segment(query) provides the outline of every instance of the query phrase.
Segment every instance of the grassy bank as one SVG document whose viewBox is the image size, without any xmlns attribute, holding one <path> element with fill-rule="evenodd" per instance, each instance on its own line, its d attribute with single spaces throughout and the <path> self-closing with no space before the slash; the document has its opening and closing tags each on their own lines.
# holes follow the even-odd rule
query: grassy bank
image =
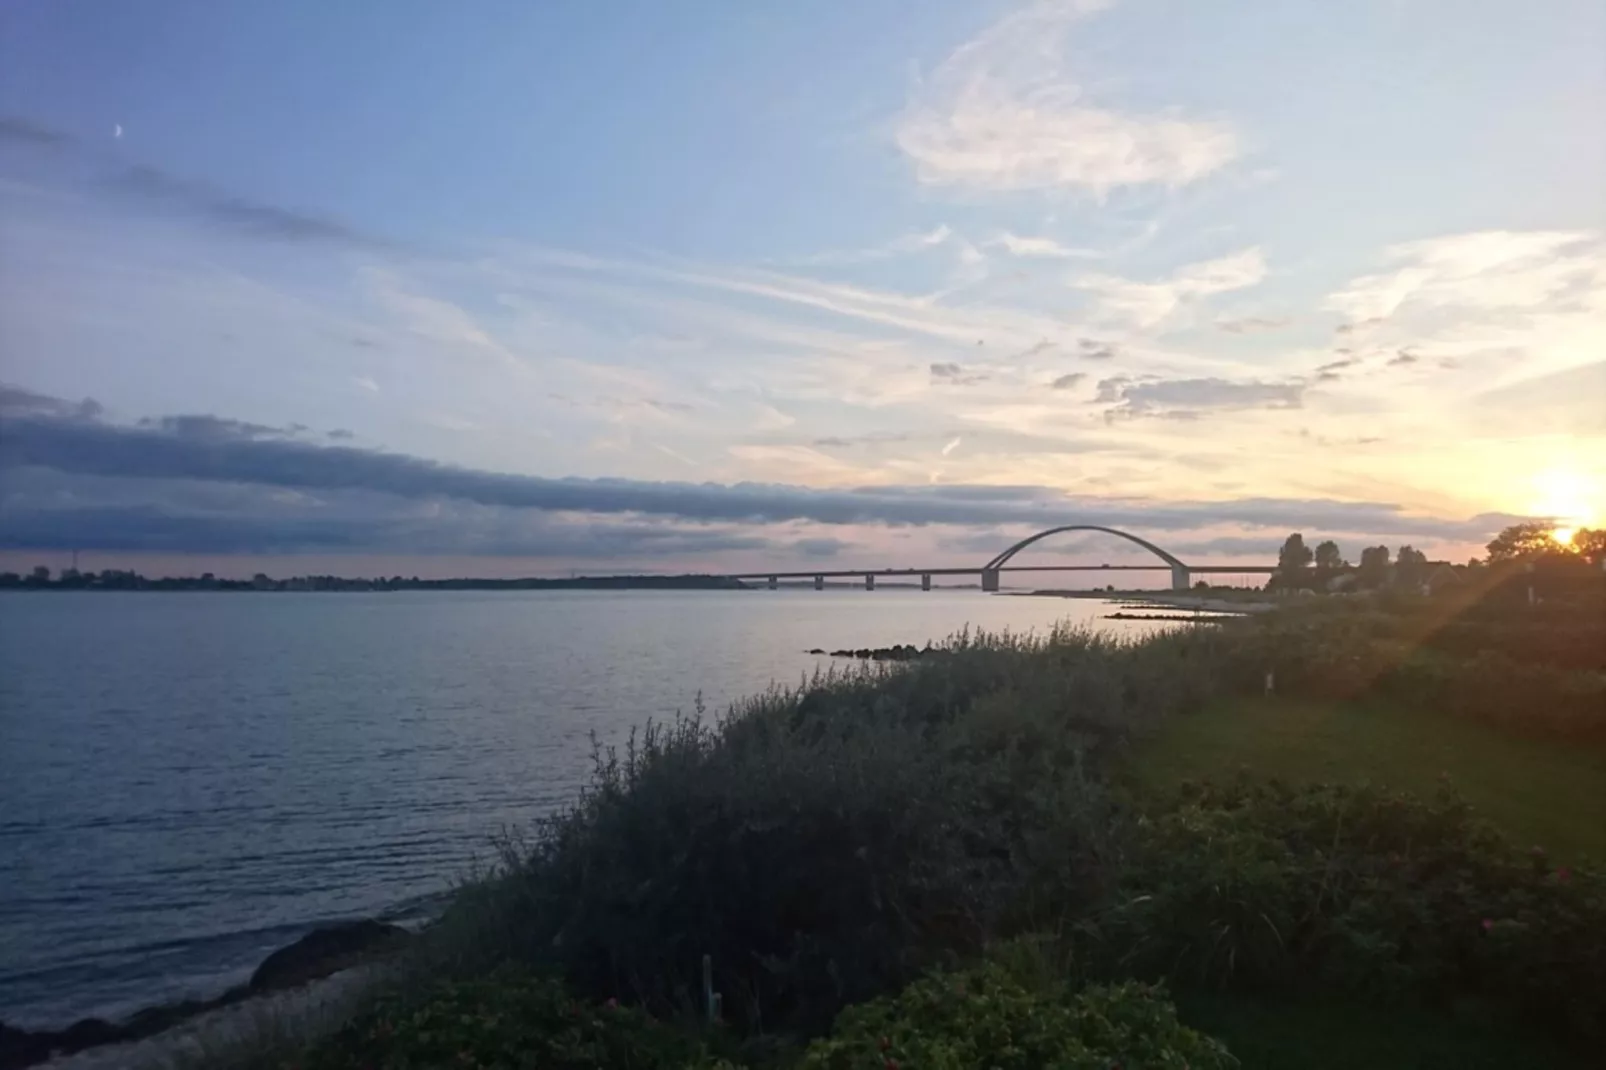
<svg viewBox="0 0 1606 1070">
<path fill-rule="evenodd" d="M 1520 1052 L 1520 1065 L 1558 1065 L 1554 1053 L 1606 1041 L 1606 880 L 1572 855 L 1596 844 L 1576 801 L 1592 797 L 1606 738 L 1606 680 L 1589 666 L 1558 665 L 1508 611 L 1461 606 L 1456 650 L 1435 645 L 1417 623 L 1436 609 L 1304 607 L 1128 644 L 1070 631 L 1038 641 L 961 636 L 939 657 L 823 678 L 803 690 L 760 695 L 715 722 L 680 720 L 646 729 L 618 751 L 601 750 L 589 792 L 509 850 L 501 871 L 465 889 L 417 953 L 415 980 L 292 1062 L 308 1068 L 461 1066 L 1180 1067 L 1319 1065 L 1313 1053 L 1362 1019 L 1397 1038 L 1391 1050 L 1363 1051 L 1371 1067 L 1449 1065 L 1457 1050 L 1434 1039 L 1475 1018 L 1483 1052 Z M 1446 763 L 1480 793 L 1476 810 L 1438 790 Z M 1283 697 L 1270 706 L 1257 697 L 1270 670 Z M 1247 761 L 1263 778 L 1235 780 L 1231 770 Z"/>
<path fill-rule="evenodd" d="M 1519 844 L 1538 845 L 1560 857 L 1606 859 L 1606 748 L 1565 746 L 1548 739 L 1525 738 L 1478 721 L 1376 701 L 1271 698 L 1239 695 L 1218 699 L 1194 715 L 1173 719 L 1157 736 L 1138 745 L 1123 765 L 1123 774 L 1144 789 L 1169 789 L 1189 780 L 1228 776 L 1240 770 L 1304 784 L 1337 783 L 1378 785 L 1429 797 L 1447 783 L 1483 817 Z"/>
</svg>

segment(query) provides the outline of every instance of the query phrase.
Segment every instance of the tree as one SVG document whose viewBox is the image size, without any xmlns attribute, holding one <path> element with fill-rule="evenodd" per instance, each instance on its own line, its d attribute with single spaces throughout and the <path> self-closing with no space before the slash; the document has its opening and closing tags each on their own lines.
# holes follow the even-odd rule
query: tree
<svg viewBox="0 0 1606 1070">
<path fill-rule="evenodd" d="M 1565 551 L 1564 547 L 1554 539 L 1552 525 L 1531 522 L 1513 525 L 1506 528 L 1487 544 L 1488 557 L 1490 564 Z"/>
<path fill-rule="evenodd" d="M 1325 540 L 1317 545 L 1314 552 L 1314 562 L 1317 569 L 1327 571 L 1332 571 L 1345 567 L 1347 563 L 1343 558 L 1336 542 L 1332 540 Z"/>
<path fill-rule="evenodd" d="M 1426 554 L 1408 545 L 1400 546 L 1396 556 L 1395 579 L 1397 585 L 1411 587 L 1419 585 L 1425 577 L 1427 561 Z"/>
<path fill-rule="evenodd" d="M 1571 549 L 1590 563 L 1599 566 L 1606 558 L 1606 529 L 1594 530 L 1583 527 L 1575 533 L 1571 541 Z"/>
<path fill-rule="evenodd" d="M 1374 588 L 1380 587 L 1387 581 L 1390 559 L 1390 549 L 1386 546 L 1380 545 L 1363 549 L 1359 566 L 1359 582 L 1363 587 Z"/>
<path fill-rule="evenodd" d="M 43 565 L 34 567 L 29 575 L 28 582 L 35 585 L 42 585 L 50 583 L 51 573 L 49 568 Z"/>
<path fill-rule="evenodd" d="M 1291 579 L 1311 563 L 1314 557 L 1313 553 L 1305 543 L 1301 533 L 1293 533 L 1288 537 L 1280 550 L 1278 568 L 1280 573 Z"/>
</svg>

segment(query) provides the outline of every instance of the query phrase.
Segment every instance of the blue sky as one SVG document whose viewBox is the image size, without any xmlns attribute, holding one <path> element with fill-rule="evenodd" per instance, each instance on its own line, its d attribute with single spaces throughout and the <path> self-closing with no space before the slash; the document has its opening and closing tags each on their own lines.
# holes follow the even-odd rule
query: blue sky
<svg viewBox="0 0 1606 1070">
<path fill-rule="evenodd" d="M 1338 537 L 1353 558 L 1365 542 L 1412 542 L 1462 557 L 1513 515 L 1606 522 L 1606 63 L 1606 12 L 1597 3 L 1294 2 L 821 3 L 92 3 L 20 0 L 0 11 L 0 360 L 12 419 L 124 433 L 114 452 L 239 446 L 240 469 L 89 464 L 84 449 L 0 448 L 0 547 L 12 555 L 78 544 L 104 554 L 342 562 L 423 560 L 425 570 L 489 554 L 481 571 L 597 564 L 653 568 L 830 558 L 853 564 L 966 560 L 1047 514 L 1160 531 L 1201 558 L 1265 559 L 1288 529 Z M 343 452 L 392 455 L 511 478 L 625 480 L 661 502 L 665 484 L 772 485 L 810 506 L 758 512 L 478 493 L 460 482 L 335 483 Z M 971 501 L 962 513 L 824 509 L 818 495 L 856 491 L 868 498 Z"/>
</svg>

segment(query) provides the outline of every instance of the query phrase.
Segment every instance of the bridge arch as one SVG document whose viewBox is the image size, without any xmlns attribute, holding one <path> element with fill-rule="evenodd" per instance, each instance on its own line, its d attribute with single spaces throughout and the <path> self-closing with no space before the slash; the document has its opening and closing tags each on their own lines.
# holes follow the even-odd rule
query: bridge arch
<svg viewBox="0 0 1606 1070">
<path fill-rule="evenodd" d="M 1121 530 L 1099 525 L 1064 525 L 1045 530 L 1020 541 L 1003 551 L 983 566 L 983 587 L 987 590 L 998 590 L 998 570 L 1022 550 L 1047 537 L 1062 533 L 1078 531 L 1090 531 L 1104 533 L 1120 537 L 1145 549 L 1157 556 L 1171 568 L 1174 589 L 1186 589 L 1190 578 L 1188 566 L 1177 557 L 1143 538 Z"/>
</svg>

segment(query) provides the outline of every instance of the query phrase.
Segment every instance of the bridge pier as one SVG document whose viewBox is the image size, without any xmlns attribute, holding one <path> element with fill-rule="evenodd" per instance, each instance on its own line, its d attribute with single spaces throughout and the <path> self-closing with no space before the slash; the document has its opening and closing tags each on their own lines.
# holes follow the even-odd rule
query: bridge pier
<svg viewBox="0 0 1606 1070">
<path fill-rule="evenodd" d="M 875 588 L 875 577 L 873 574 L 867 573 L 864 578 L 865 588 L 868 591 L 873 591 Z"/>
<path fill-rule="evenodd" d="M 930 591 L 932 586 L 932 582 L 930 573 L 922 573 L 922 591 Z"/>
<path fill-rule="evenodd" d="M 825 579 L 823 575 L 816 575 L 813 582 L 815 591 L 823 590 L 825 586 Z"/>
<path fill-rule="evenodd" d="M 767 582 L 768 589 L 773 590 L 778 589 L 778 577 L 775 575 L 769 575 Z"/>
<path fill-rule="evenodd" d="M 1172 579 L 1172 590 L 1177 591 L 1188 591 L 1191 587 L 1191 577 L 1190 570 L 1184 565 L 1173 565 L 1171 569 Z"/>
<path fill-rule="evenodd" d="M 981 574 L 981 587 L 983 592 L 997 592 L 999 589 L 999 571 L 996 569 L 984 569 Z"/>
</svg>

